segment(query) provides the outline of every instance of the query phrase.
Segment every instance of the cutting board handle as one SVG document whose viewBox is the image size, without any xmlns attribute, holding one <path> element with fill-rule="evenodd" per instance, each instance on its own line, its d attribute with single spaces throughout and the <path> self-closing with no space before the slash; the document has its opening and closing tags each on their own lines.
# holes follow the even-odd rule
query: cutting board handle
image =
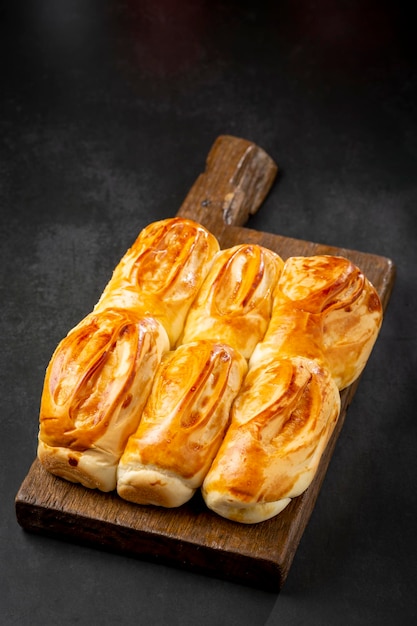
<svg viewBox="0 0 417 626">
<path fill-rule="evenodd" d="M 215 234 L 226 226 L 243 226 L 247 221 L 250 215 L 256 213 L 269 191 L 277 174 L 278 168 L 274 161 L 266 152 L 251 141 L 227 135 L 221 135 L 215 141 L 207 157 L 205 172 L 199 175 L 184 201 L 178 213 L 179 216 L 192 219 L 204 225 Z"/>
</svg>

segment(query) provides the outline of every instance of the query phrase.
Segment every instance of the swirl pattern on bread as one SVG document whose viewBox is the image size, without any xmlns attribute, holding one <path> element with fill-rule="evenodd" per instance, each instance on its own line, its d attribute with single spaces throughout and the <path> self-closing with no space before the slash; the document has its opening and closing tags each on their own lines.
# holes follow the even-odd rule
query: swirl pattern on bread
<svg viewBox="0 0 417 626">
<path fill-rule="evenodd" d="M 188 219 L 172 218 L 147 225 L 117 265 L 96 306 L 58 345 L 48 365 L 41 399 L 38 456 L 44 468 L 59 477 L 104 491 L 116 490 L 121 497 L 134 503 L 176 507 L 186 503 L 200 487 L 208 508 L 229 520 L 250 524 L 264 521 L 278 514 L 311 484 L 340 413 L 340 392 L 360 377 L 382 324 L 382 309 L 378 294 L 359 268 L 343 257 L 328 255 L 289 258 L 284 262 L 277 253 L 255 244 L 242 244 L 221 250 L 216 238 L 202 226 Z"/>
<path fill-rule="evenodd" d="M 229 346 L 208 341 L 198 341 L 182 345 L 165 355 L 156 373 L 151 393 L 146 405 L 137 431 L 130 437 L 119 464 L 117 491 L 122 498 L 141 504 L 155 504 L 167 507 L 179 506 L 188 500 L 201 485 L 223 439 L 229 420 L 231 405 L 240 388 L 247 369 L 247 361 Z"/>
<path fill-rule="evenodd" d="M 138 318 L 133 314 L 122 310 L 107 310 L 101 313 L 91 313 L 61 341 L 55 351 L 47 368 L 41 400 L 38 457 L 46 469 L 52 473 L 73 482 L 79 482 L 85 486 L 106 491 L 115 490 L 117 466 L 129 436 L 136 429 L 151 387 L 151 382 L 163 353 L 169 349 L 169 341 L 163 326 L 153 318 Z"/>
<path fill-rule="evenodd" d="M 242 244 L 221 251 L 216 255 L 210 270 L 187 316 L 181 343 L 185 343 L 201 339 L 209 339 L 226 343 L 240 352 L 245 358 L 249 359 L 256 345 L 263 337 L 270 321 L 272 295 L 283 266 L 283 261 L 276 253 L 261 246 L 250 244 Z"/>
<path fill-rule="evenodd" d="M 219 248 L 218 240 L 204 227 L 189 219 L 174 218 L 151 223 L 140 234 L 118 264 L 97 305 L 58 345 L 47 369 L 41 401 L 38 443 L 38 457 L 43 466 L 52 473 L 91 488 L 109 491 L 116 489 L 116 469 L 128 438 L 137 428 L 157 368 L 164 353 L 168 351 L 182 331 L 186 316 Z"/>
<path fill-rule="evenodd" d="M 382 308 L 376 292 L 357 267 L 342 257 L 324 256 L 292 257 L 286 261 L 275 292 L 271 320 L 263 341 L 258 344 L 251 357 L 247 376 L 232 409 L 231 423 L 223 442 L 202 486 L 203 496 L 208 507 L 226 518 L 245 523 L 253 523 L 266 520 L 282 511 L 292 499 L 307 489 L 315 475 L 324 450 L 334 429 L 340 410 L 340 390 L 357 379 L 362 371 L 376 338 L 382 319 Z"/>
<path fill-rule="evenodd" d="M 132 246 L 121 259 L 95 308 L 96 311 L 116 307 L 131 310 L 142 316 L 151 316 L 163 324 L 169 336 L 171 347 L 175 346 L 182 331 L 188 311 L 200 288 L 211 266 L 212 261 L 219 248 L 218 240 L 203 226 L 191 220 L 177 217 L 167 219 L 152 223 L 143 229 Z"/>
</svg>

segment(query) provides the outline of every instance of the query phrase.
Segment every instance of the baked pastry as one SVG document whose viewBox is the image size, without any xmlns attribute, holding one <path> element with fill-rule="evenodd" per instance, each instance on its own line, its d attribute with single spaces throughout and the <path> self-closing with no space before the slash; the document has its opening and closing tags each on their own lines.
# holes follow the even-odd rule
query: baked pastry
<svg viewBox="0 0 417 626">
<path fill-rule="evenodd" d="M 215 257 L 210 270 L 187 316 L 183 333 L 180 342 L 185 343 L 202 339 L 209 339 L 227 344 L 240 352 L 245 358 L 249 359 L 255 346 L 262 339 L 269 324 L 272 304 L 272 295 L 284 263 L 280 256 L 268 249 L 255 244 L 242 244 L 227 249 L 221 250 Z"/>
<path fill-rule="evenodd" d="M 340 394 L 328 371 L 313 360 L 300 357 L 287 357 L 269 365 L 250 370 L 241 391 L 235 401 L 232 413 L 232 420 L 221 447 L 203 483 L 202 492 L 207 506 L 218 514 L 231 520 L 246 523 L 256 523 L 270 518 L 281 512 L 295 496 L 300 495 L 309 485 L 316 471 L 326 444 L 333 430 L 340 408 Z"/>
<path fill-rule="evenodd" d="M 274 310 L 264 341 L 257 347 L 253 356 L 253 364 L 273 359 L 275 355 L 289 352 L 324 360 L 340 390 L 352 384 L 362 372 L 372 350 L 382 323 L 382 306 L 376 290 L 359 268 L 344 257 L 329 255 L 318 255 L 307 257 L 291 257 L 285 263 L 274 297 Z"/>
<path fill-rule="evenodd" d="M 65 479 L 107 492 L 116 489 L 116 469 L 128 438 L 137 428 L 142 411 L 150 391 L 153 377 L 163 353 L 169 349 L 169 341 L 164 327 L 153 318 L 139 318 L 132 312 L 120 310 L 108 310 L 98 313 L 91 313 L 74 328 L 58 345 L 47 368 L 41 400 L 38 446 L 38 457 L 42 465 L 50 472 Z"/>
<path fill-rule="evenodd" d="M 229 420 L 231 405 L 238 392 L 247 369 L 247 362 L 239 353 L 229 346 L 205 340 L 182 345 L 164 356 L 155 376 L 152 389 L 137 430 L 129 439 L 119 464 L 118 471 L 117 491 L 122 498 L 140 504 L 160 505 L 166 507 L 177 507 L 189 500 L 202 482 L 223 439 Z"/>
<path fill-rule="evenodd" d="M 184 322 L 190 306 L 211 266 L 212 259 L 219 249 L 218 241 L 206 228 L 191 220 L 177 217 L 154 222 L 143 229 L 132 246 L 121 259 L 95 308 L 98 311 L 116 307 L 134 311 L 137 315 L 153 317 L 163 324 L 169 336 L 171 347 L 174 347 L 183 329 Z"/>
<path fill-rule="evenodd" d="M 133 245 L 121 259 L 93 312 L 78 324 L 59 344 L 47 369 L 41 403 L 38 457 L 48 471 L 69 480 L 104 491 L 115 490 L 117 465 L 128 438 L 136 429 L 151 386 L 153 377 L 163 353 L 168 351 L 182 331 L 186 314 L 210 267 L 211 261 L 220 248 L 216 238 L 202 226 L 188 219 L 174 218 L 152 223 L 141 232 Z"/>
<path fill-rule="evenodd" d="M 263 341 L 258 344 L 251 357 L 247 376 L 233 406 L 230 426 L 202 486 L 203 497 L 208 507 L 224 517 L 245 523 L 257 523 L 276 515 L 311 484 L 340 412 L 340 390 L 359 376 L 375 341 L 382 319 L 382 310 L 377 293 L 358 268 L 342 257 L 324 256 L 294 257 L 287 260 L 275 291 L 271 320 Z"/>
<path fill-rule="evenodd" d="M 247 360 L 256 344 L 263 336 L 269 323 L 273 291 L 283 265 L 282 259 L 275 253 L 260 246 L 245 244 L 218 252 L 189 312 L 175 350 L 164 357 L 156 375 L 151 393 L 136 433 L 130 437 L 119 464 L 117 490 L 121 497 L 136 503 L 176 507 L 190 499 L 203 480 L 221 443 L 228 424 L 231 405 L 241 385 L 247 366 Z"/>
</svg>

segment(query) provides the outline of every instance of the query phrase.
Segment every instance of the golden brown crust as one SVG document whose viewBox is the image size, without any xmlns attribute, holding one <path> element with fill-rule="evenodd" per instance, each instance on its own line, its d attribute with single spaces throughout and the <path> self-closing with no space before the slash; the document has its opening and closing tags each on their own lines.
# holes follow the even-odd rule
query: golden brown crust
<svg viewBox="0 0 417 626">
<path fill-rule="evenodd" d="M 95 308 L 96 311 L 117 307 L 133 311 L 140 316 L 151 316 L 163 324 L 170 339 L 171 347 L 175 345 L 182 331 L 186 315 L 211 265 L 212 259 L 219 249 L 217 239 L 204 227 L 191 220 L 177 217 L 152 223 L 143 229 L 132 246 L 121 259 Z"/>
<path fill-rule="evenodd" d="M 318 365 L 316 361 L 294 357 L 280 360 L 268 366 L 250 370 L 233 407 L 232 420 L 221 447 L 203 484 L 203 494 L 209 508 L 234 521 L 251 523 L 264 520 L 282 509 L 291 499 L 304 491 L 310 483 L 316 471 L 322 454 L 336 422 L 340 405 L 340 398 L 338 390 L 328 371 Z"/>
<path fill-rule="evenodd" d="M 41 401 L 38 456 L 41 462 L 49 471 L 70 480 L 105 490 L 114 489 L 117 463 L 124 449 L 128 437 L 137 427 L 143 407 L 150 391 L 151 381 L 162 356 L 169 348 L 168 338 L 162 325 L 151 318 L 140 319 L 131 313 L 119 310 L 108 310 L 101 313 L 91 313 L 74 328 L 60 343 L 55 351 L 47 368 Z"/>
<path fill-rule="evenodd" d="M 185 317 L 219 247 L 217 239 L 202 226 L 188 219 L 174 218 L 152 223 L 140 233 L 136 241 L 120 261 L 93 312 L 78 324 L 58 346 L 47 369 L 41 403 L 38 454 L 41 463 L 52 473 L 87 486 L 107 491 L 115 489 L 117 465 L 129 435 L 136 429 L 151 386 L 154 373 L 162 355 L 173 345 L 182 331 Z"/>
<path fill-rule="evenodd" d="M 118 472 L 118 494 L 125 498 L 141 504 L 160 504 L 164 506 L 177 506 L 188 500 L 201 483 L 220 445 L 229 421 L 231 405 L 241 385 L 247 366 L 245 359 L 229 346 L 208 341 L 200 341 L 182 345 L 165 356 L 155 376 L 153 386 L 138 429 L 130 438 L 120 461 Z"/>
<path fill-rule="evenodd" d="M 175 218 L 149 224 L 120 261 L 93 312 L 78 324 L 58 346 L 47 369 L 41 403 L 38 456 L 44 468 L 60 477 L 109 492 L 117 487 L 120 496 L 133 502 L 169 507 L 180 506 L 201 486 L 207 506 L 222 516 L 245 523 L 256 523 L 277 514 L 310 485 L 340 412 L 340 391 L 357 379 L 365 366 L 382 322 L 382 308 L 377 293 L 361 271 L 345 258 L 328 255 L 290 258 L 284 263 L 276 253 L 257 245 L 244 244 L 220 251 L 217 239 L 202 226 L 185 218 Z"/>
<path fill-rule="evenodd" d="M 291 257 L 286 261 L 275 292 L 271 320 L 263 341 L 255 350 L 251 361 L 253 365 L 274 359 L 276 355 L 299 355 L 317 359 L 328 367 L 340 390 L 354 382 L 362 372 L 376 339 L 382 322 L 382 306 L 375 288 L 355 265 L 343 257 L 327 255 L 308 257 Z"/>
<path fill-rule="evenodd" d="M 187 317 L 181 342 L 186 343 L 202 339 L 216 340 L 230 345 L 248 359 L 257 343 L 262 339 L 270 320 L 272 295 L 283 266 L 283 261 L 277 254 L 261 246 L 250 244 L 242 244 L 220 251 L 216 256 L 209 272 Z"/>
<path fill-rule="evenodd" d="M 249 363 L 249 372 L 234 404 L 230 427 L 203 484 L 203 495 L 208 507 L 227 518 L 246 523 L 259 522 L 277 514 L 296 496 L 303 492 L 312 481 L 324 450 L 333 431 L 340 409 L 340 390 L 355 380 L 361 373 L 377 335 L 382 319 L 382 309 L 376 292 L 357 267 L 341 256 L 292 257 L 286 261 L 275 291 L 270 323 L 263 341 L 256 346 Z"/>
</svg>

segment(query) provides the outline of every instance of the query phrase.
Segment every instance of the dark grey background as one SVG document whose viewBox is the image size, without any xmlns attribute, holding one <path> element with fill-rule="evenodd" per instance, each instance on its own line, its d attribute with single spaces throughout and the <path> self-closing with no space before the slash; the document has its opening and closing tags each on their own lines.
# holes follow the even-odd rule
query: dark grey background
<svg viewBox="0 0 417 626">
<path fill-rule="evenodd" d="M 370 0 L 347 2 L 315 1 L 251 2 L 180 0 L 19 0 L 1 3 L 0 156 L 1 259 L 0 561 L 0 622 L 6 624 L 54 624 L 239 625 L 351 625 L 412 624 L 415 616 L 416 534 L 416 245 L 417 157 L 416 71 L 413 21 L 399 3 Z M 391 257 L 398 267 L 397 281 L 383 328 L 349 412 L 311 521 L 303 537 L 286 584 L 279 595 L 28 534 L 17 525 L 13 499 L 36 453 L 38 410 L 45 367 L 58 341 L 95 303 L 116 263 L 147 222 L 174 215 L 197 175 L 215 138 L 225 132 L 255 141 L 277 160 L 282 171 L 272 193 L 250 225 L 262 230 Z"/>
</svg>

